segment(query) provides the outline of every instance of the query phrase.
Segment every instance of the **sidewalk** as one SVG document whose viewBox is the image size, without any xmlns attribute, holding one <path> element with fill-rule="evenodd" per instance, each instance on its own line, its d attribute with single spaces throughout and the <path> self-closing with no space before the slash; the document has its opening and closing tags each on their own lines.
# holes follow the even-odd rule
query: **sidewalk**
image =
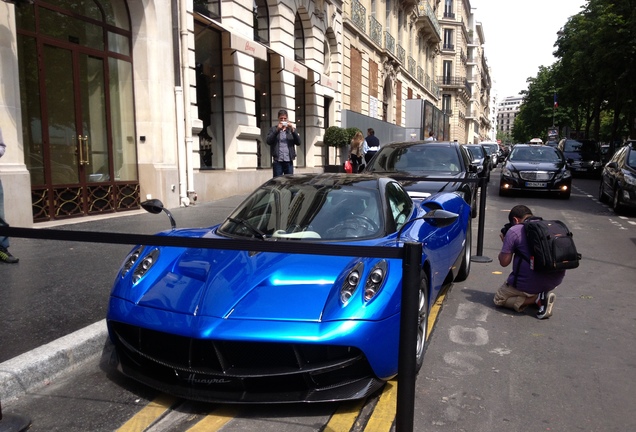
<svg viewBox="0 0 636 432">
<path fill-rule="evenodd" d="M 110 290 L 117 270 L 132 245 L 99 244 L 32 239 L 11 238 L 11 253 L 21 260 L 18 264 L 0 264 L 0 400 L 7 401 L 102 353 L 107 340 L 105 318 Z M 153 215 L 141 210 L 100 217 L 76 219 L 37 224 L 35 228 L 50 228 L 66 230 L 145 234 L 151 234 L 171 228 L 166 214 Z M 210 226 L 220 222 L 245 198 L 241 195 L 182 208 L 170 209 L 179 227 L 195 227 Z"/>
</svg>

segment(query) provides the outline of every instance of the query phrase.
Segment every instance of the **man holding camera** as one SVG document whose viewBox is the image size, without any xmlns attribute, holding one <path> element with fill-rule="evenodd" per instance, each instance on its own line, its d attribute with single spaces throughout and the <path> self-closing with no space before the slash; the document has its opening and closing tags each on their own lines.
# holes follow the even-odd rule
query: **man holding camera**
<svg viewBox="0 0 636 432">
<path fill-rule="evenodd" d="M 501 266 L 506 267 L 512 263 L 513 270 L 498 290 L 494 297 L 495 306 L 505 307 L 521 313 L 529 305 L 537 305 L 537 318 L 542 319 L 548 318 L 552 315 L 552 311 L 556 295 L 552 292 L 562 281 L 565 275 L 565 270 L 556 272 L 537 272 L 532 269 L 529 262 L 523 259 L 522 255 L 531 256 L 523 222 L 534 215 L 526 205 L 517 205 L 511 209 L 508 216 L 509 222 L 502 228 L 500 237 L 504 243 L 498 257 Z"/>
<path fill-rule="evenodd" d="M 280 176 L 286 174 L 293 174 L 293 162 L 296 157 L 296 153 L 295 146 L 300 145 L 300 136 L 296 131 L 293 124 L 288 121 L 288 114 L 286 110 L 280 110 L 278 113 L 278 124 L 274 126 L 270 129 L 266 138 L 266 142 L 271 148 L 273 177 Z"/>
</svg>

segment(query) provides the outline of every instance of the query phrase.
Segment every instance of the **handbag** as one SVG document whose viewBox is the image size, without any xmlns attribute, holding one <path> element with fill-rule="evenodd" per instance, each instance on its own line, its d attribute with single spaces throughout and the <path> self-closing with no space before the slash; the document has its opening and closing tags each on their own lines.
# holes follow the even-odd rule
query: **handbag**
<svg viewBox="0 0 636 432">
<path fill-rule="evenodd" d="M 344 164 L 344 168 L 345 172 L 350 173 L 354 172 L 353 171 L 353 167 L 350 160 L 347 160 Z"/>
</svg>

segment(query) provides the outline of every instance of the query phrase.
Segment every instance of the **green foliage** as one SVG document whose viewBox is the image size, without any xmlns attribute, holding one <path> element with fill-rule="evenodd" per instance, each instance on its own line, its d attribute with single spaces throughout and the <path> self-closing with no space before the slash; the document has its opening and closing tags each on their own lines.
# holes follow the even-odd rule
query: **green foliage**
<svg viewBox="0 0 636 432">
<path fill-rule="evenodd" d="M 349 144 L 350 140 L 345 129 L 337 126 L 329 126 L 325 132 L 323 139 L 325 144 L 331 147 L 337 147 L 335 148 L 343 147 Z"/>
<path fill-rule="evenodd" d="M 604 141 L 608 141 L 636 135 L 636 17 L 632 1 L 600 0 L 588 0 L 579 13 L 569 18 L 557 35 L 554 54 L 558 61 L 550 67 L 540 67 L 538 75 L 528 79 L 528 90 L 524 92 L 524 101 L 514 125 L 515 140 L 522 142 L 534 136 L 544 137 L 546 129 L 553 124 L 562 129 L 567 126 L 570 130 L 583 131 L 588 137 Z M 553 97 L 555 91 L 558 95 L 558 108 L 553 109 Z"/>
<path fill-rule="evenodd" d="M 347 139 L 348 137 L 348 143 L 350 143 L 353 138 L 356 134 L 358 132 L 360 132 L 360 129 L 353 127 L 351 127 L 346 129 Z"/>
</svg>

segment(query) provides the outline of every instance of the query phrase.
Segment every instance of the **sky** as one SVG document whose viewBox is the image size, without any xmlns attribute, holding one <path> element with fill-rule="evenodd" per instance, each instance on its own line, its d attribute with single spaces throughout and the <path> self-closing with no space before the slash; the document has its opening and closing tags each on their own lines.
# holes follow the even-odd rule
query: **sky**
<svg viewBox="0 0 636 432">
<path fill-rule="evenodd" d="M 581 13 L 581 7 L 588 3 L 584 0 L 470 0 L 475 23 L 481 22 L 485 38 L 484 53 L 491 71 L 492 87 L 490 96 L 496 96 L 498 103 L 506 97 L 518 95 L 521 90 L 527 89 L 527 77 L 536 77 L 540 66 L 551 66 L 556 60 L 552 54 L 557 37 L 556 33 L 565 25 L 569 17 Z"/>
</svg>

